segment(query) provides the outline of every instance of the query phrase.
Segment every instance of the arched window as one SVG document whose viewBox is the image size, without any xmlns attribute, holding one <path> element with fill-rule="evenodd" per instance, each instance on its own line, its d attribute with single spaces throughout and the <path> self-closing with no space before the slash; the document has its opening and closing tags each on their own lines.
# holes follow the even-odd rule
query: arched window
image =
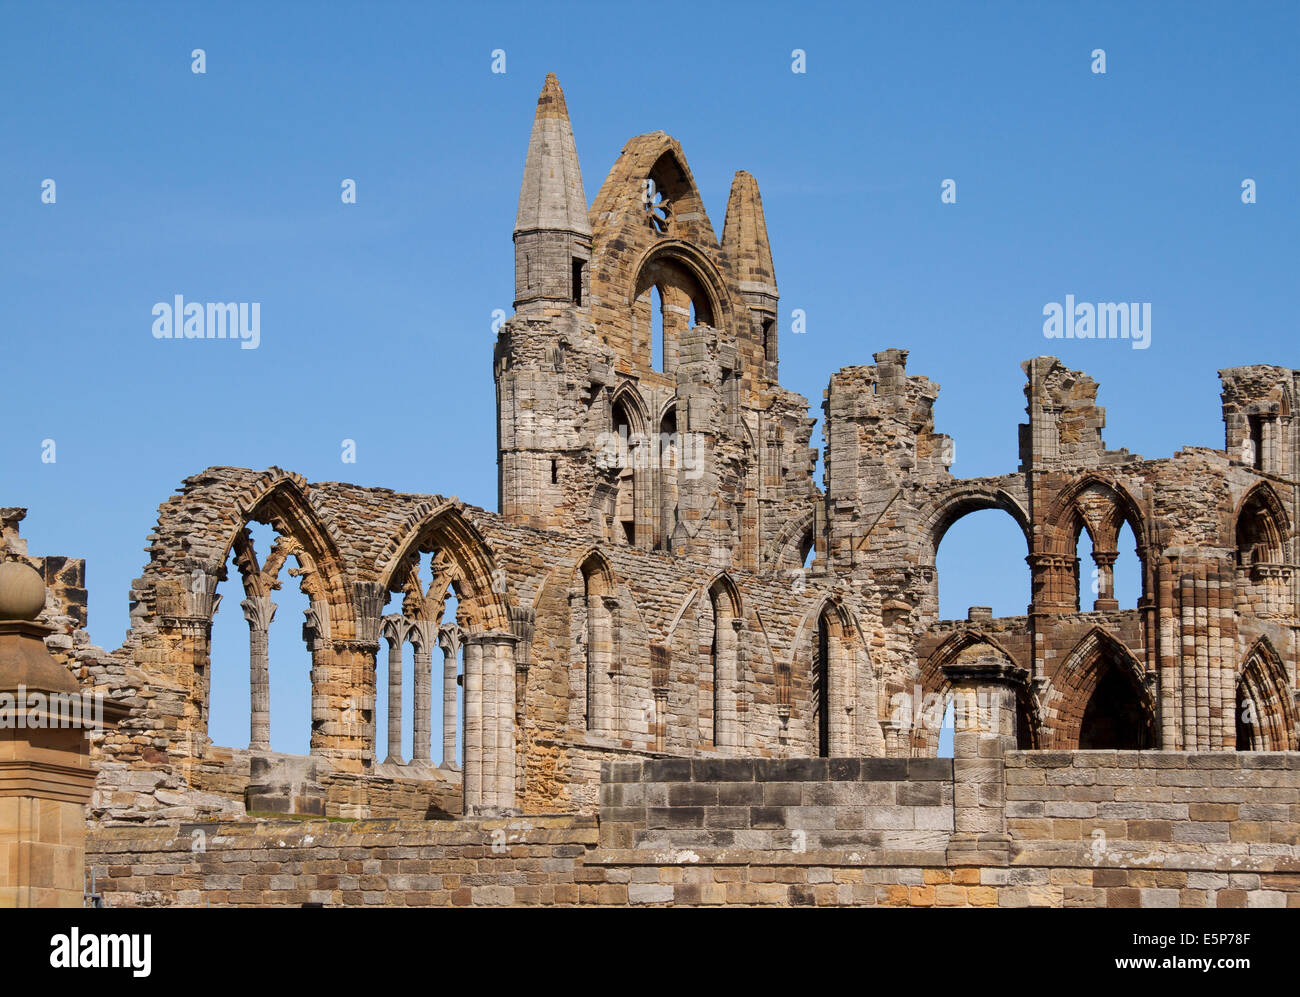
<svg viewBox="0 0 1300 997">
<path fill-rule="evenodd" d="M 812 747 L 817 757 L 828 757 L 830 753 L 830 744 L 831 630 L 832 624 L 828 607 L 818 618 L 812 673 Z"/>
<path fill-rule="evenodd" d="M 1236 748 L 1243 751 L 1296 750 L 1296 708 L 1285 667 L 1267 641 L 1260 641 L 1250 653 L 1238 676 L 1236 692 Z"/>
<path fill-rule="evenodd" d="M 442 745 L 441 758 L 443 765 L 456 765 L 460 710 L 458 686 L 460 635 L 455 623 L 456 599 L 446 565 L 433 550 L 417 551 L 411 563 L 393 577 L 380 635 L 387 648 L 387 664 L 381 667 L 376 687 L 375 759 L 394 765 L 432 766 L 433 762 L 433 741 L 436 736 Z M 440 659 L 440 674 L 435 676 L 434 659 Z M 379 735 L 379 716 L 384 718 L 382 739 Z M 448 625 L 455 631 L 449 636 L 442 632 Z M 435 723 L 434 714 L 441 714 L 442 719 Z"/>
<path fill-rule="evenodd" d="M 593 734 L 612 736 L 617 729 L 617 683 L 618 661 L 616 619 L 617 601 L 610 576 L 602 560 L 593 555 L 581 568 L 583 583 L 583 605 L 585 616 L 585 690 L 585 727 Z"/>
<path fill-rule="evenodd" d="M 1119 669 L 1108 665 L 1104 670 L 1084 710 L 1080 727 L 1079 749 L 1116 749 L 1127 750 L 1148 749 L 1152 747 L 1152 729 L 1149 717 L 1131 680 Z"/>
<path fill-rule="evenodd" d="M 641 434 L 633 432 L 633 423 L 624 401 L 620 400 L 613 406 L 613 432 L 619 442 L 618 447 L 621 465 L 618 473 L 614 505 L 613 539 L 619 543 L 636 544 L 636 468 L 640 457 Z"/>
<path fill-rule="evenodd" d="M 711 744 L 720 751 L 729 753 L 740 747 L 738 711 L 738 683 L 739 679 L 738 646 L 740 619 L 737 613 L 733 586 L 723 577 L 710 587 L 701 620 L 704 661 L 700 718 L 700 740 Z"/>
<path fill-rule="evenodd" d="M 1155 706 L 1152 696 L 1143 681 L 1144 671 L 1130 651 L 1114 637 L 1095 628 L 1076 645 L 1053 676 L 1053 682 L 1060 699 L 1055 701 L 1057 713 L 1053 746 L 1059 749 L 1151 749 L 1157 744 L 1154 722 Z"/>
<path fill-rule="evenodd" d="M 936 557 L 935 585 L 938 590 L 938 613 L 940 619 L 965 619 L 971 606 L 991 606 L 994 617 L 1024 615 L 1030 600 L 1029 573 L 1025 558 L 1028 553 L 1024 534 L 1013 518 L 1002 510 L 985 508 L 960 516 L 941 536 Z"/>
<path fill-rule="evenodd" d="M 1259 616 L 1285 615 L 1289 602 L 1288 597 L 1292 567 L 1288 562 L 1287 553 L 1289 530 L 1285 510 L 1268 484 L 1260 484 L 1251 491 L 1241 505 L 1235 527 L 1238 568 L 1239 590 L 1245 595 L 1248 608 Z"/>
<path fill-rule="evenodd" d="M 650 289 L 650 308 L 651 330 L 650 336 L 652 355 L 652 368 L 656 371 L 661 372 L 665 371 L 664 312 L 661 290 L 655 286 Z"/>
<path fill-rule="evenodd" d="M 678 434 L 675 407 L 670 407 L 665 413 L 661 421 L 656 451 L 658 458 L 658 468 L 660 503 L 655 530 L 655 549 L 671 550 L 673 536 L 679 517 L 680 480 L 682 460 L 682 447 Z"/>
<path fill-rule="evenodd" d="M 637 276 L 633 306 L 635 334 L 636 363 L 665 374 L 673 374 L 677 368 L 682 334 L 697 325 L 715 326 L 713 299 L 691 264 L 669 253 L 662 253 L 651 258 Z"/>
<path fill-rule="evenodd" d="M 818 757 L 843 756 L 853 753 L 852 738 L 846 700 L 852 700 L 850 685 L 854 663 L 844 620 L 836 606 L 827 602 L 819 614 L 813 640 L 810 699 L 811 750 Z"/>
<path fill-rule="evenodd" d="M 312 601 L 299 584 L 283 585 L 287 576 L 303 578 L 303 555 L 298 544 L 268 524 L 250 520 L 233 542 L 224 578 L 239 577 L 242 598 L 232 596 L 226 604 L 236 611 L 214 614 L 212 629 L 208 728 L 212 742 L 236 747 L 247 744 L 251 751 L 306 754 L 310 751 L 312 685 L 303 677 L 312 674 L 312 655 L 304 640 L 304 620 L 312 620 Z M 235 648 L 246 649 L 246 653 L 231 652 Z M 221 677 L 211 683 L 212 673 Z"/>
</svg>

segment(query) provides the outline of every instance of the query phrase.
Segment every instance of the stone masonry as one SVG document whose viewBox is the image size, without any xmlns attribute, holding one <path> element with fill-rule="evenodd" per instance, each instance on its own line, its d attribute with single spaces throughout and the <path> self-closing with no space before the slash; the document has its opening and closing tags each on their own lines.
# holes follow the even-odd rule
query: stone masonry
<svg viewBox="0 0 1300 997">
<path fill-rule="evenodd" d="M 537 103 L 515 223 L 515 313 L 499 330 L 493 355 L 498 411 L 499 512 L 446 497 L 307 480 L 289 471 L 207 467 L 161 504 L 122 648 L 109 653 L 88 643 L 83 562 L 28 556 L 17 529 L 25 510 L 1 509 L 0 558 L 26 560 L 46 578 L 48 648 L 79 680 L 127 708 L 121 725 L 96 737 L 90 849 L 116 903 L 846 903 L 983 905 L 1296 903 L 1300 893 L 1296 695 L 1300 426 L 1293 413 L 1300 372 L 1263 364 L 1220 371 L 1226 444 L 1153 459 L 1105 447 L 1097 383 L 1049 356 L 1028 359 L 1019 467 L 998 477 L 953 478 L 952 440 L 934 428 L 939 385 L 907 371 L 907 350 L 889 348 L 832 375 L 822 403 L 825 473 L 819 486 L 808 401 L 779 385 L 777 282 L 757 182 L 736 172 L 719 240 L 678 142 L 661 131 L 629 140 L 589 208 L 564 95 L 552 74 Z M 1023 616 L 940 621 L 935 556 L 946 530 L 969 512 L 993 508 L 1010 514 L 1025 536 L 1032 599 Z M 269 750 L 268 629 L 283 578 L 294 578 L 310 604 L 302 631 L 312 662 L 310 756 L 295 759 Z M 219 747 L 208 738 L 212 615 L 228 597 L 249 623 L 249 743 Z M 1137 608 L 1120 609 L 1111 573 L 1124 526 L 1136 540 L 1142 583 Z M 956 758 L 936 760 L 938 724 L 922 722 L 918 699 L 957 706 Z M 414 758 L 402 758 L 402 647 L 414 646 Z M 206 846 L 223 860 L 186 858 L 188 826 L 211 826 Z M 377 744 L 376 689 L 389 686 L 388 738 Z M 442 765 L 433 762 L 432 711 L 443 717 Z M 271 549 L 256 550 L 249 524 L 272 527 Z M 1075 550 L 1086 531 L 1094 563 L 1081 566 Z"/>
</svg>

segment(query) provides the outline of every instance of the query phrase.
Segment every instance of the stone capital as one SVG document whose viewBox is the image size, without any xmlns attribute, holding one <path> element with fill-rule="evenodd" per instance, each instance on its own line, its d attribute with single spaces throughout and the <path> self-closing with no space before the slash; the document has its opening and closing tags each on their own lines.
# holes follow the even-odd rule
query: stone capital
<svg viewBox="0 0 1300 997">
<path fill-rule="evenodd" d="M 990 660 L 988 661 L 956 662 L 942 666 L 943 675 L 954 687 L 975 685 L 980 686 L 1001 686 L 1019 688 L 1027 684 L 1029 677 L 1028 670 L 1006 661 Z"/>
<path fill-rule="evenodd" d="M 269 596 L 249 596 L 240 603 L 245 618 L 251 629 L 266 632 L 274 618 L 277 606 Z"/>
</svg>

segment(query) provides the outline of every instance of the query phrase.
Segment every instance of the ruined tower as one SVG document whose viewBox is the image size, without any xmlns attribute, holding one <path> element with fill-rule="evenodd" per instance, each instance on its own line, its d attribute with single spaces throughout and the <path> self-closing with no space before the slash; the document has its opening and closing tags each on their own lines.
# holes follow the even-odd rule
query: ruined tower
<svg viewBox="0 0 1300 997">
<path fill-rule="evenodd" d="M 517 312 L 501 329 L 496 346 L 501 514 L 533 527 L 577 529 L 605 541 L 754 569 L 784 549 L 778 540 L 794 509 L 813 494 L 806 401 L 777 384 L 777 288 L 761 199 L 755 179 L 743 170 L 734 176 L 722 241 L 717 239 L 679 143 L 661 131 L 628 141 L 588 212 L 564 95 L 551 74 L 539 98 L 525 164 L 515 231 Z"/>
</svg>

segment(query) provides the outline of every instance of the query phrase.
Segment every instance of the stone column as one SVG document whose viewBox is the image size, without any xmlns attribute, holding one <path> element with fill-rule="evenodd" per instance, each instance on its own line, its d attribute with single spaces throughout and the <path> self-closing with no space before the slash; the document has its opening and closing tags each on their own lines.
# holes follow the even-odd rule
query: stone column
<svg viewBox="0 0 1300 997">
<path fill-rule="evenodd" d="M 499 632 L 485 635 L 485 669 L 489 653 L 495 662 L 496 684 L 494 783 L 493 805 L 503 811 L 515 810 L 515 728 L 517 691 L 515 649 L 517 638 L 512 634 Z"/>
<path fill-rule="evenodd" d="M 442 768 L 458 769 L 456 740 L 459 723 L 457 701 L 458 656 L 462 643 L 463 634 L 458 625 L 451 624 L 441 627 L 438 640 L 443 654 L 442 746 Z"/>
<path fill-rule="evenodd" d="M 465 706 L 464 733 L 464 773 L 463 777 L 464 811 L 466 815 L 483 806 L 484 746 L 483 651 L 482 643 L 476 636 L 470 635 L 464 641 L 464 684 Z"/>
<path fill-rule="evenodd" d="M 465 709 L 465 813 L 499 812 L 514 808 L 514 693 L 515 687 L 514 636 L 504 631 L 467 636 L 465 643 L 466 690 Z"/>
<path fill-rule="evenodd" d="M 1118 551 L 1110 552 L 1093 550 L 1092 555 L 1098 575 L 1098 585 L 1093 609 L 1097 611 L 1111 611 L 1118 610 L 1119 605 L 1114 595 L 1114 583 L 1113 566 L 1118 557 Z"/>
<path fill-rule="evenodd" d="M 382 634 L 388 645 L 388 705 L 387 728 L 387 751 L 386 764 L 400 764 L 402 760 L 401 752 L 402 742 L 402 648 L 409 629 L 409 624 L 401 615 L 393 614 L 384 617 Z"/>
<path fill-rule="evenodd" d="M 328 606 L 324 602 L 312 601 L 304 612 L 302 635 L 311 659 L 311 712 L 312 728 L 309 752 L 314 755 L 328 756 L 333 748 L 331 731 L 335 726 L 330 700 L 326 692 L 327 683 L 332 663 L 332 650 L 330 646 L 330 626 Z"/>
<path fill-rule="evenodd" d="M 433 645 L 438 626 L 430 621 L 416 621 L 411 628 L 411 638 L 414 654 L 414 731 L 412 763 L 429 766 L 431 760 L 432 658 Z"/>
<path fill-rule="evenodd" d="M 250 750 L 256 752 L 270 752 L 269 737 L 269 671 L 268 632 L 277 608 L 269 596 L 251 596 L 240 603 L 250 630 Z"/>
<path fill-rule="evenodd" d="M 954 832 L 949 845 L 949 861 L 961 864 L 1007 863 L 1010 843 L 1005 820 L 1004 752 L 1016 749 L 1017 691 L 1027 683 L 1028 671 L 1003 660 L 992 659 L 944 666 L 943 671 L 954 695 Z"/>
<path fill-rule="evenodd" d="M 73 675 L 48 652 L 43 641 L 51 629 L 35 622 L 45 605 L 45 584 L 39 573 L 24 562 L 12 561 L 0 565 L 0 690 L 12 705 L 0 730 L 0 907 L 82 908 L 85 877 L 85 807 L 93 791 L 96 775 L 90 763 L 87 729 L 119 721 L 126 710 L 83 694 Z M 21 726 L 14 721 L 19 709 L 25 718 Z"/>
</svg>

